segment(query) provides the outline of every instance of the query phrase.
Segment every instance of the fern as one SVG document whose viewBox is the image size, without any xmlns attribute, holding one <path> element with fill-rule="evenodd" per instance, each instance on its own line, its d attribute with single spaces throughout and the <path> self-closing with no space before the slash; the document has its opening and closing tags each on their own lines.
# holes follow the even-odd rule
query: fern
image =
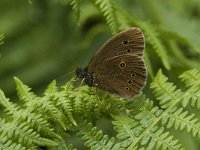
<svg viewBox="0 0 200 150">
<path fill-rule="evenodd" d="M 58 122 L 63 129 L 66 129 L 65 125 L 61 119 L 61 118 L 65 118 L 64 117 L 61 111 L 56 108 L 53 103 L 53 101 L 49 101 L 50 98 L 51 100 L 51 96 L 47 96 L 42 98 L 37 97 L 34 93 L 30 92 L 30 88 L 23 84 L 19 79 L 15 78 L 15 80 L 17 87 L 18 95 L 21 101 L 25 102 L 25 104 L 29 109 L 34 110 L 40 112 L 44 112 L 48 114 L 50 113 L 53 117 L 51 118 L 56 122 Z M 47 115 L 46 117 L 48 117 Z"/>
<path fill-rule="evenodd" d="M 4 35 L 2 34 L 0 34 L 0 45 L 1 45 L 4 43 L 3 38 L 4 40 Z"/>
<path fill-rule="evenodd" d="M 157 31 L 156 30 L 151 24 L 143 21 L 144 22 L 139 22 L 139 26 L 143 29 L 147 42 L 149 42 L 157 54 L 161 59 L 162 62 L 166 69 L 170 69 L 169 59 L 168 56 L 167 51 L 165 47 L 159 38 L 159 32 Z"/>
<path fill-rule="evenodd" d="M 155 95 L 159 102 L 161 109 L 158 107 L 153 105 L 152 101 L 147 100 L 145 105 L 141 108 L 141 112 L 136 115 L 131 117 L 124 116 L 118 117 L 120 116 L 116 116 L 112 117 L 117 121 L 113 121 L 114 126 L 115 125 L 114 129 L 118 132 L 117 138 L 123 141 L 123 146 L 129 149 L 138 149 L 144 146 L 147 147 L 144 149 L 184 149 L 179 140 L 175 140 L 175 137 L 172 136 L 170 132 L 165 132 L 165 128 L 173 128 L 181 131 L 185 130 L 191 134 L 195 137 L 196 136 L 200 137 L 199 134 L 200 128 L 199 130 L 200 121 L 196 118 L 194 114 L 190 114 L 188 111 L 184 111 L 183 108 L 177 108 L 180 106 L 177 104 L 183 100 L 184 92 L 181 96 L 179 88 L 178 91 L 172 83 L 167 82 L 167 78 L 163 75 L 161 71 L 159 71 L 152 84 L 152 87 L 154 90 Z M 157 127 L 161 124 L 162 127 Z"/>
<path fill-rule="evenodd" d="M 108 25 L 113 33 L 117 33 L 118 29 L 117 27 L 118 25 L 117 18 L 116 14 L 117 10 L 113 2 L 111 1 L 113 0 L 92 0 L 93 2 L 98 8 L 102 14 L 105 18 Z"/>
<path fill-rule="evenodd" d="M 77 21 L 79 21 L 80 15 L 80 0 L 69 0 L 70 5 L 71 5 L 74 12 L 77 18 Z"/>
<path fill-rule="evenodd" d="M 199 109 L 200 109 L 200 96 L 199 92 L 200 86 L 200 71 L 195 69 L 191 70 L 185 72 L 178 77 L 185 83 L 186 87 L 190 87 L 189 94 L 184 97 L 183 102 L 183 106 L 186 107 L 189 103 L 192 107 L 196 108 L 195 107 Z"/>
<path fill-rule="evenodd" d="M 179 88 L 172 83 L 168 82 L 168 78 L 162 74 L 160 69 L 151 84 L 155 98 L 159 102 L 157 107 L 152 100 L 150 100 L 143 95 L 137 97 L 134 99 L 143 102 L 142 105 L 133 106 L 133 101 L 126 101 L 120 98 L 103 93 L 99 93 L 98 98 L 94 89 L 90 89 L 86 86 L 75 88 L 73 84 L 73 79 L 60 88 L 57 87 L 55 81 L 49 84 L 42 97 L 39 97 L 30 90 L 32 89 L 23 84 L 19 79 L 15 78 L 18 96 L 22 103 L 22 106 L 18 106 L 5 97 L 3 91 L 0 91 L 0 104 L 4 109 L 7 116 L 6 119 L 0 118 L 0 145 L 5 148 L 10 149 L 25 149 L 29 148 L 38 150 L 38 146 L 46 146 L 52 149 L 76 149 L 74 145 L 68 143 L 63 139 L 67 139 L 75 132 L 77 136 L 82 138 L 85 146 L 91 149 L 179 149 L 184 149 L 184 146 L 178 138 L 174 136 L 174 133 L 168 130 L 168 128 L 180 131 L 185 131 L 195 137 L 200 137 L 200 122 L 196 115 L 185 108 L 184 99 L 193 99 L 200 93 L 199 84 L 200 71 L 195 69 L 184 72 L 180 77 L 186 86 L 184 90 Z M 116 132 L 116 136 L 111 136 L 98 129 L 94 123 L 105 114 L 111 116 L 113 127 Z M 193 102 L 189 101 L 187 104 L 193 106 Z M 195 89 L 195 93 L 190 94 Z"/>
<path fill-rule="evenodd" d="M 87 123 L 83 123 L 83 124 L 80 128 L 78 134 L 80 136 L 82 136 L 82 138 L 85 142 L 85 145 L 90 148 L 95 150 L 98 149 L 106 149 L 111 150 L 122 149 L 119 143 L 117 145 L 116 143 L 116 139 L 114 137 L 110 138 L 106 135 L 103 134 L 102 130 L 98 130 L 95 126 L 94 128 L 91 123 L 85 124 Z"/>
</svg>

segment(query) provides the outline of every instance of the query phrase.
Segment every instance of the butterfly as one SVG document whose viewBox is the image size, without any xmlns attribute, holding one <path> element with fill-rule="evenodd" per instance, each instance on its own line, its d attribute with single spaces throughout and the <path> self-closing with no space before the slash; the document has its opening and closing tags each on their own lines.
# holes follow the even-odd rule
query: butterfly
<svg viewBox="0 0 200 150">
<path fill-rule="evenodd" d="M 78 78 L 83 79 L 85 83 L 89 86 L 94 86 L 98 88 L 108 92 L 112 94 L 117 95 L 123 98 L 130 98 L 136 95 L 144 86 L 146 82 L 147 76 L 147 70 L 143 59 L 144 47 L 145 47 L 144 36 L 141 30 L 138 28 L 131 27 L 133 28 L 128 29 L 117 34 L 108 40 L 96 53 L 89 63 L 87 67 L 83 68 L 76 68 L 76 74 Z"/>
</svg>

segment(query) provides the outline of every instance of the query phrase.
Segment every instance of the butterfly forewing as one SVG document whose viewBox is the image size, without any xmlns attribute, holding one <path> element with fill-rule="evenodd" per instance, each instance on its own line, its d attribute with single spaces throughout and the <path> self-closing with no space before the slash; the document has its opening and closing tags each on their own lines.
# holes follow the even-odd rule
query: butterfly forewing
<svg viewBox="0 0 200 150">
<path fill-rule="evenodd" d="M 107 91 L 114 94 L 118 95 L 122 97 L 127 98 L 131 97 L 138 93 L 143 87 L 145 85 L 146 77 L 147 77 L 146 70 L 143 59 L 140 56 L 132 54 L 125 54 L 123 55 L 115 56 L 106 60 L 105 60 L 96 66 L 96 67 L 93 71 L 94 82 L 97 87 Z"/>
<path fill-rule="evenodd" d="M 123 31 L 119 33 L 107 41 L 97 52 L 95 56 L 90 62 L 88 66 L 89 67 L 91 71 L 97 65 L 103 61 L 107 59 L 111 58 L 115 56 L 126 54 L 132 54 L 136 55 L 141 56 L 143 55 L 144 47 L 144 38 L 143 34 L 139 28 L 130 28 L 130 29 Z"/>
</svg>

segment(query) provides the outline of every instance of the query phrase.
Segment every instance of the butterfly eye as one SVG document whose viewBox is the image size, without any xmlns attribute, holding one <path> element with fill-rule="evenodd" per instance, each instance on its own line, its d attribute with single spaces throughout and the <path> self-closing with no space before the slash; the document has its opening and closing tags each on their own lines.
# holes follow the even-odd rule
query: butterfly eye
<svg viewBox="0 0 200 150">
<path fill-rule="evenodd" d="M 130 89 L 127 87 L 125 87 L 125 90 L 128 91 Z"/>
<path fill-rule="evenodd" d="M 126 45 L 130 42 L 128 40 L 124 40 L 122 43 L 124 45 Z"/>
<path fill-rule="evenodd" d="M 128 80 L 127 82 L 130 86 L 133 82 L 132 80 Z"/>
<path fill-rule="evenodd" d="M 129 53 L 131 52 L 131 49 L 127 48 L 129 49 L 126 49 L 126 52 Z"/>
<path fill-rule="evenodd" d="M 131 77 L 133 77 L 137 75 L 135 73 L 131 73 Z"/>
<path fill-rule="evenodd" d="M 119 64 L 120 68 L 123 68 L 127 65 L 123 62 L 122 62 Z"/>
</svg>

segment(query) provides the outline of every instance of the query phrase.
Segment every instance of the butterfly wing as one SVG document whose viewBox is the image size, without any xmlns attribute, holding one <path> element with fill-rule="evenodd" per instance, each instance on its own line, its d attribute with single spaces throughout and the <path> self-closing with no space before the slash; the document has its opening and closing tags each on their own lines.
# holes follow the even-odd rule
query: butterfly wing
<svg viewBox="0 0 200 150">
<path fill-rule="evenodd" d="M 93 68 L 101 62 L 112 57 L 124 54 L 132 54 L 140 56 L 142 56 L 144 51 L 144 37 L 142 31 L 138 28 L 130 28 L 130 29 L 123 31 L 119 33 L 110 39 L 99 49 L 94 57 L 90 62 L 88 66 L 88 68 Z"/>
<path fill-rule="evenodd" d="M 145 84 L 147 76 L 146 69 L 143 59 L 140 56 L 131 54 L 125 54 L 123 55 L 115 56 L 102 62 L 96 66 L 93 73 L 94 81 L 95 86 L 106 91 L 110 92 L 110 93 L 118 95 L 125 98 L 129 98 L 134 96 L 136 94 L 142 89 Z"/>
</svg>

